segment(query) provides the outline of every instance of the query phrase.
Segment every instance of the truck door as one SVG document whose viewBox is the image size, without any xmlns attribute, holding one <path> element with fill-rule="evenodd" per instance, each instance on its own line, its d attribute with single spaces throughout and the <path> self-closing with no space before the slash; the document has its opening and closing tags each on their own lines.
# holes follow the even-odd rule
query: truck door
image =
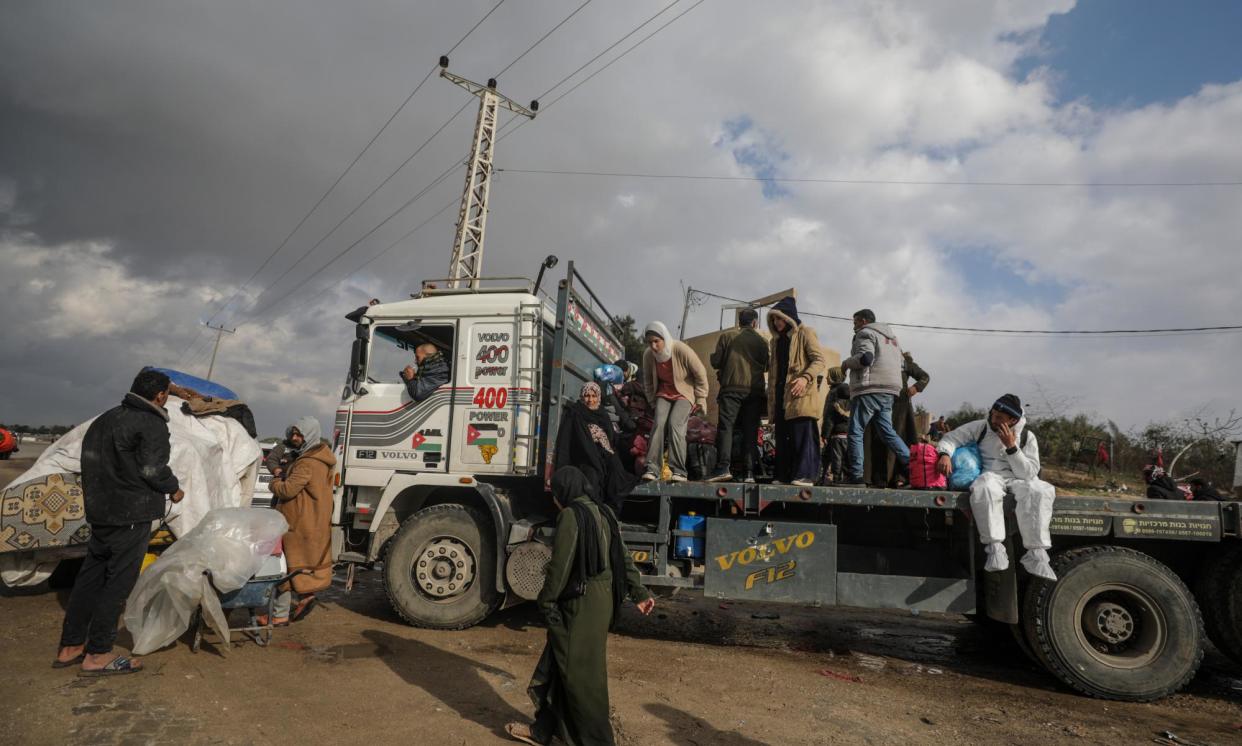
<svg viewBox="0 0 1242 746">
<path fill-rule="evenodd" d="M 397 324 L 378 324 L 373 328 L 364 387 L 367 393 L 355 400 L 349 422 L 347 462 L 351 469 L 374 471 L 370 480 L 360 474 L 351 474 L 350 482 L 358 484 L 384 484 L 387 475 L 397 471 L 443 472 L 447 470 L 448 442 L 454 395 L 456 336 L 456 320 L 419 319 Z M 408 365 L 414 365 L 416 348 L 431 343 L 450 365 L 450 379 L 421 401 L 414 402 L 400 373 Z"/>
<path fill-rule="evenodd" d="M 534 400 L 529 368 L 538 368 L 526 359 L 535 358 L 538 352 L 522 347 L 529 337 L 526 320 L 520 313 L 508 318 L 466 319 L 461 321 L 463 333 L 458 362 L 459 374 L 458 381 L 465 393 L 458 417 L 453 424 L 454 469 L 467 472 L 503 474 L 522 473 L 528 465 L 527 440 L 522 436 L 532 428 L 531 405 Z"/>
</svg>

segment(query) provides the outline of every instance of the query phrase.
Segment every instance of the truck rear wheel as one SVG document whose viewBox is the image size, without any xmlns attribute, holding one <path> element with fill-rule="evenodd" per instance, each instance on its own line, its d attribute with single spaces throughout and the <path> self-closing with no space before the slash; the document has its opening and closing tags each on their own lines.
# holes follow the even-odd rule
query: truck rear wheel
<svg viewBox="0 0 1242 746">
<path fill-rule="evenodd" d="M 405 520 L 390 542 L 384 567 L 385 586 L 392 606 L 405 621 L 416 626 L 438 629 L 461 629 L 479 623 L 500 605 L 504 595 L 496 590 L 496 549 L 494 541 L 486 528 L 489 524 L 485 516 L 473 509 L 459 504 L 441 504 L 424 508 Z"/>
<path fill-rule="evenodd" d="M 1201 571 L 1196 586 L 1196 596 L 1202 608 L 1208 637 L 1220 651 L 1238 663 L 1242 663 L 1242 574 L 1242 546 L 1232 546 L 1210 558 Z"/>
<path fill-rule="evenodd" d="M 1071 688 L 1093 697 L 1130 701 L 1147 701 L 1164 697 L 1181 689 L 1193 678 L 1203 657 L 1203 621 L 1194 598 L 1181 579 L 1166 566 L 1141 552 L 1114 546 L 1088 546 L 1061 552 L 1052 561 L 1059 581 L 1033 580 L 1024 600 L 1023 618 L 1034 653 L 1048 670 Z"/>
</svg>

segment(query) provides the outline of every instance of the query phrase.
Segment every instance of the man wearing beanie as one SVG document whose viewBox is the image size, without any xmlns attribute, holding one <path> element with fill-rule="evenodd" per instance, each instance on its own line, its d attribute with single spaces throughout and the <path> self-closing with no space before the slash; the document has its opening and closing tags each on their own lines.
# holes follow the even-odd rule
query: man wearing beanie
<svg viewBox="0 0 1242 746">
<path fill-rule="evenodd" d="M 952 474 L 952 455 L 957 447 L 976 442 L 980 451 L 982 472 L 972 484 L 970 501 L 976 524 L 987 555 L 985 570 L 994 572 L 1008 569 L 1009 561 L 1004 545 L 1005 531 L 1003 500 L 1007 490 L 1013 492 L 1016 502 L 1015 515 L 1026 552 L 1020 562 L 1031 575 L 1055 581 L 1056 576 L 1051 567 L 1047 550 L 1051 547 L 1050 530 L 1055 492 L 1054 486 L 1039 479 L 1040 465 L 1038 443 L 1035 434 L 1025 429 L 1026 423 L 1019 398 L 1013 394 L 1005 394 L 994 403 L 987 419 L 970 422 L 944 435 L 938 445 L 938 470 L 947 476 Z"/>
</svg>

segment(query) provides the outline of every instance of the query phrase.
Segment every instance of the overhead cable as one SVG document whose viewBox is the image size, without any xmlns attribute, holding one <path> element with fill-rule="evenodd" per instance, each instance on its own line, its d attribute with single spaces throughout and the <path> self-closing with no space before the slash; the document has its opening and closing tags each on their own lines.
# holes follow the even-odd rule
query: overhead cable
<svg viewBox="0 0 1242 746">
<path fill-rule="evenodd" d="M 974 180 L 911 180 L 889 179 L 860 179 L 817 177 L 768 177 L 728 175 L 689 174 L 541 169 L 498 168 L 497 171 L 519 174 L 577 176 L 671 180 L 837 184 L 844 185 L 1005 187 L 1062 187 L 1085 188 L 1101 187 L 1114 188 L 1149 187 L 1161 188 L 1198 187 L 1233 187 L 1242 186 L 1242 181 L 1137 182 L 1061 182 Z"/>
</svg>

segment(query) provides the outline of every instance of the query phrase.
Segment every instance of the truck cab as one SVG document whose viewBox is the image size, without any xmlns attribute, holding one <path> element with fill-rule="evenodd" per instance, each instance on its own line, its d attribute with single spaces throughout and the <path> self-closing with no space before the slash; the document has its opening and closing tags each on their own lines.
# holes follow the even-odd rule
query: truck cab
<svg viewBox="0 0 1242 746">
<path fill-rule="evenodd" d="M 483 287 L 452 289 L 426 288 L 412 299 L 369 307 L 356 325 L 349 372 L 336 414 L 332 442 L 339 462 L 333 535 L 335 555 L 342 561 L 365 565 L 384 559 L 385 583 L 395 608 L 407 621 L 428 627 L 455 628 L 477 623 L 506 600 L 506 545 L 528 539 L 555 516 L 545 489 L 552 437 L 565 392 L 590 379 L 593 367 L 621 358 L 621 348 L 607 331 L 610 317 L 571 264 L 554 300 L 540 298 L 533 283 L 515 284 L 511 278 L 482 282 Z M 432 343 L 449 364 L 449 380 L 421 401 L 413 401 L 399 371 L 414 363 L 415 348 Z"/>
</svg>

